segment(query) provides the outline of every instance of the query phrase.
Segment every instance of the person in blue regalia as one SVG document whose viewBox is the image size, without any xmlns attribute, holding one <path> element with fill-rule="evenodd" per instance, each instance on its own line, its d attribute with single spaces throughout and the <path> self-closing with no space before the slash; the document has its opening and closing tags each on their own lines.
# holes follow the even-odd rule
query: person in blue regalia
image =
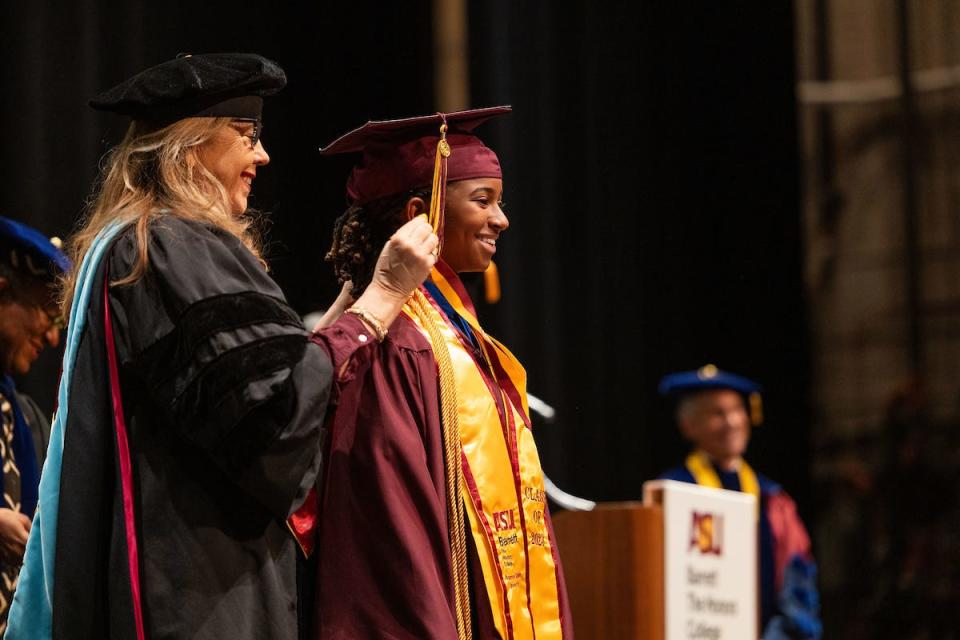
<svg viewBox="0 0 960 640">
<path fill-rule="evenodd" d="M 12 219 L 0 217 L 0 457 L 2 500 L 0 507 L 0 634 L 5 632 L 9 609 L 18 580 L 25 547 L 37 501 L 40 472 L 45 456 L 50 430 L 49 422 L 31 398 L 17 391 L 12 376 L 26 374 L 44 348 L 58 345 L 62 325 L 57 307 L 54 283 L 59 275 L 70 268 L 70 262 L 59 247 L 59 240 L 48 238 L 37 230 Z"/>
<path fill-rule="evenodd" d="M 761 624 L 764 640 L 799 639 L 818 639 L 823 635 L 819 615 L 819 598 L 815 583 L 816 571 L 808 533 L 797 512 L 795 502 L 776 481 L 754 471 L 743 457 L 749 443 L 751 426 L 760 423 L 760 385 L 750 379 L 707 365 L 697 370 L 670 374 L 661 379 L 659 394 L 677 398 L 676 419 L 681 434 L 694 446 L 683 465 L 667 470 L 659 478 L 754 494 L 760 505 L 759 529 Z"/>
</svg>

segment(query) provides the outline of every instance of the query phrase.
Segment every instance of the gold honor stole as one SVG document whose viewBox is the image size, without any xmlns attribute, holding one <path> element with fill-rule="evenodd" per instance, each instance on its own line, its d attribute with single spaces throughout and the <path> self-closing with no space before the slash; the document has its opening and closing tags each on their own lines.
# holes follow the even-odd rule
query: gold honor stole
<svg viewBox="0 0 960 640">
<path fill-rule="evenodd" d="M 542 470 L 530 426 L 526 395 L 526 370 L 504 346 L 481 330 L 471 302 L 456 275 L 442 263 L 431 273 L 431 280 L 446 302 L 469 323 L 482 351 L 476 358 L 428 290 L 422 289 L 429 303 L 429 316 L 442 333 L 453 363 L 461 436 L 462 466 L 460 479 L 472 536 L 479 558 L 496 629 L 505 640 L 545 640 L 562 638 L 556 564 L 545 518 L 547 509 Z M 404 311 L 426 333 L 411 308 Z"/>
<path fill-rule="evenodd" d="M 722 483 L 707 454 L 701 450 L 696 450 L 686 458 L 685 465 L 698 485 L 714 488 L 723 489 Z M 745 460 L 741 458 L 738 473 L 741 491 L 753 495 L 757 500 L 758 510 L 761 498 L 759 482 L 755 473 Z"/>
</svg>

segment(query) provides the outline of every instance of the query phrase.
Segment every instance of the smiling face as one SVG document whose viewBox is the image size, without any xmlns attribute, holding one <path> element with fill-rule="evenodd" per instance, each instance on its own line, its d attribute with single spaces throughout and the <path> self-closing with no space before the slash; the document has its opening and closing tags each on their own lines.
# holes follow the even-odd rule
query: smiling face
<svg viewBox="0 0 960 640">
<path fill-rule="evenodd" d="M 682 434 L 698 448 L 703 450 L 720 466 L 726 468 L 736 464 L 745 451 L 749 441 L 750 423 L 743 398 L 738 392 L 726 389 L 704 391 L 684 400 L 679 412 L 679 424 Z"/>
<path fill-rule="evenodd" d="M 53 292 L 49 285 L 41 281 L 26 279 L 17 286 L 17 291 L 11 291 L 10 284 L 6 278 L 0 277 L 0 366 L 5 374 L 26 374 L 45 346 L 56 346 L 59 340 L 59 331 L 54 325 L 52 318 L 56 316 L 57 310 L 53 297 Z"/>
<path fill-rule="evenodd" d="M 478 178 L 452 182 L 447 184 L 443 239 L 441 258 L 456 272 L 482 272 L 488 267 L 496 251 L 496 242 L 501 233 L 508 228 L 509 222 L 502 208 L 502 180 L 498 178 Z"/>
<path fill-rule="evenodd" d="M 241 215 L 247 210 L 249 197 L 258 167 L 268 164 L 270 159 L 259 139 L 253 144 L 256 126 L 253 122 L 237 120 L 224 126 L 206 143 L 202 145 L 198 151 L 198 159 L 222 184 L 227 193 L 231 210 L 234 215 Z"/>
</svg>

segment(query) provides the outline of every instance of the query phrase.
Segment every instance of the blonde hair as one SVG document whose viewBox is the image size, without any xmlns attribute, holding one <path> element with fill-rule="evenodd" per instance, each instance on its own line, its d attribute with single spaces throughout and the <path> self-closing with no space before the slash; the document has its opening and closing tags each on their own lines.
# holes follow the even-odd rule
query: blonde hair
<svg viewBox="0 0 960 640">
<path fill-rule="evenodd" d="M 66 251 L 76 267 L 61 279 L 61 305 L 64 315 L 69 314 L 80 264 L 98 233 L 113 221 L 134 223 L 139 256 L 133 270 L 110 284 L 129 284 L 138 281 L 148 269 L 149 222 L 161 213 L 212 225 L 235 235 L 261 261 L 259 238 L 251 215 L 236 216 L 231 211 L 228 195 L 223 185 L 199 160 L 197 153 L 200 147 L 212 139 L 231 119 L 199 117 L 185 119 L 160 127 L 141 121 L 134 121 L 128 129 L 123 141 L 109 152 L 101 164 L 101 171 L 76 232 L 67 242 Z"/>
</svg>

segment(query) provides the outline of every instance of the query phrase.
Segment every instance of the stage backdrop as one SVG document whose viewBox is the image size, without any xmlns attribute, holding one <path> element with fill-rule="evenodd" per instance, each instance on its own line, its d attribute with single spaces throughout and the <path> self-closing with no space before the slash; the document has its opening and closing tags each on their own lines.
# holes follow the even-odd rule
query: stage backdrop
<svg viewBox="0 0 960 640">
<path fill-rule="evenodd" d="M 641 481 L 680 461 L 685 448 L 672 424 L 672 408 L 655 394 L 662 374 L 711 362 L 760 380 L 766 388 L 767 424 L 756 431 L 750 454 L 755 466 L 780 480 L 805 503 L 808 465 L 808 356 L 801 268 L 792 10 L 789 3 L 624 2 L 612 7 L 605 3 L 518 3 L 507 0 L 470 1 L 473 103 L 513 102 L 515 114 L 494 128 L 492 139 L 505 161 L 507 209 L 513 225 L 497 251 L 504 282 L 504 302 L 494 312 L 497 327 L 529 368 L 532 390 L 558 406 L 558 422 L 539 433 L 547 473 L 574 489 L 602 499 L 638 496 Z"/>
<path fill-rule="evenodd" d="M 526 363 L 532 391 L 559 409 L 556 424 L 536 427 L 545 468 L 556 481 L 573 492 L 604 500 L 639 497 L 642 481 L 680 460 L 683 450 L 667 406 L 654 392 L 661 374 L 713 362 L 761 380 L 767 389 L 767 424 L 756 432 L 751 454 L 756 467 L 778 478 L 806 505 L 808 458 L 808 362 L 800 254 L 792 13 L 789 3 L 527 2 L 469 1 L 472 105 L 512 103 L 516 113 L 484 131 L 503 160 L 510 229 L 497 247 L 505 294 L 499 307 L 482 309 L 485 321 Z M 87 109 L 88 97 L 147 65 L 187 52 L 253 50 L 278 60 L 289 72 L 290 88 L 267 104 L 264 142 L 274 162 L 256 178 L 254 205 L 273 211 L 269 254 L 273 273 L 299 311 L 305 312 L 329 302 L 336 289 L 323 260 L 333 219 L 344 209 L 343 186 L 350 160 L 319 158 L 317 147 L 367 119 L 434 111 L 429 3 L 356 0 L 347 3 L 131 2 L 86 2 L 55 8 L 38 3 L 5 3 L 0 13 L 5 154 L 0 157 L 0 214 L 25 220 L 49 233 L 67 234 L 81 210 L 102 153 L 123 134 L 122 121 Z M 50 356 L 23 385 L 51 408 L 58 362 Z"/>
</svg>

